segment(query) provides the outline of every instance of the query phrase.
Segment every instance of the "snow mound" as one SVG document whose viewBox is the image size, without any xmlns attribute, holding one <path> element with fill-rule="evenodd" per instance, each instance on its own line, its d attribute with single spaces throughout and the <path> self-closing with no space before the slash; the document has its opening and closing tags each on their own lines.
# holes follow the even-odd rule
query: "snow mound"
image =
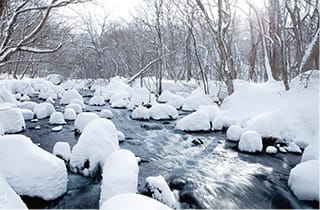
<svg viewBox="0 0 320 210">
<path fill-rule="evenodd" d="M 75 129 L 80 133 L 81 133 L 87 124 L 96 119 L 100 117 L 95 113 L 91 112 L 82 112 L 84 113 L 80 113 L 77 117 L 74 124 Z"/>
<path fill-rule="evenodd" d="M 53 113 L 55 112 L 55 109 L 53 105 L 49 103 L 45 102 L 43 103 L 37 104 L 34 108 L 34 110 L 33 111 L 38 119 L 43 119 L 48 117 Z"/>
<path fill-rule="evenodd" d="M 152 195 L 153 198 L 167 205 L 172 208 L 177 208 L 177 202 L 167 183 L 163 177 L 164 176 L 158 175 L 160 176 L 152 177 L 147 177 L 146 180 L 148 189 L 151 191 Z"/>
<path fill-rule="evenodd" d="M 5 131 L 4 132 L 4 128 L 1 121 L 0 122 L 0 136 L 3 135 L 4 135 Z"/>
<path fill-rule="evenodd" d="M 71 90 L 66 91 L 61 99 L 60 104 L 69 104 L 73 101 L 71 100 L 75 101 L 75 100 L 79 101 L 80 104 L 78 105 L 82 105 L 83 103 L 83 99 L 82 97 L 77 90 L 73 89 Z"/>
<path fill-rule="evenodd" d="M 289 152 L 301 154 L 302 152 L 300 148 L 297 144 L 293 142 L 289 142 L 287 147 L 284 148 Z"/>
<path fill-rule="evenodd" d="M 86 176 L 90 175 L 91 176 L 95 175 L 98 172 L 99 168 L 102 168 L 108 156 L 114 151 L 119 149 L 118 137 L 117 130 L 115 126 L 111 121 L 107 119 L 100 118 L 92 121 L 86 126 L 81 134 L 77 143 L 73 148 L 70 160 L 71 169 L 75 172 L 79 172 Z"/>
<path fill-rule="evenodd" d="M 77 115 L 74 109 L 70 108 L 66 108 L 64 112 L 64 119 L 67 120 L 75 120 L 77 116 Z"/>
<path fill-rule="evenodd" d="M 55 103 L 54 99 L 50 97 L 48 97 L 45 102 L 53 104 Z"/>
<path fill-rule="evenodd" d="M 111 111 L 107 109 L 104 109 L 100 111 L 99 115 L 101 118 L 112 119 L 113 118 L 113 114 L 112 111 Z"/>
<path fill-rule="evenodd" d="M 243 131 L 243 127 L 242 129 L 241 127 L 237 125 L 233 125 L 229 127 L 226 134 L 227 136 L 227 138 L 228 140 L 238 142 L 240 139 L 240 137 Z"/>
<path fill-rule="evenodd" d="M 54 146 L 53 150 L 53 154 L 56 156 L 61 158 L 67 162 L 70 160 L 71 152 L 70 146 L 68 142 L 57 142 Z"/>
<path fill-rule="evenodd" d="M 183 118 L 178 121 L 176 125 L 176 129 L 186 131 L 206 131 L 210 130 L 210 124 L 209 117 L 207 113 L 207 112 L 201 110 L 190 114 Z"/>
<path fill-rule="evenodd" d="M 117 130 L 118 141 L 121 142 L 125 141 L 125 136 L 121 131 Z"/>
<path fill-rule="evenodd" d="M 24 120 L 32 120 L 34 118 L 34 114 L 33 111 L 32 111 L 28 109 L 24 109 L 20 108 L 20 110 L 22 113 Z"/>
<path fill-rule="evenodd" d="M 22 109 L 27 109 L 31 111 L 35 110 L 34 109 L 37 104 L 37 103 L 30 101 L 26 101 L 28 102 L 23 102 L 18 104 L 18 107 Z"/>
<path fill-rule="evenodd" d="M 170 105 L 176 108 L 176 109 L 180 109 L 182 106 L 185 100 L 182 96 L 178 95 L 175 94 L 174 97 L 170 98 L 167 102 L 166 104 Z"/>
<path fill-rule="evenodd" d="M 126 108 L 128 106 L 129 102 L 130 94 L 127 92 L 120 92 L 115 94 L 111 97 L 110 101 L 112 109 L 113 108 Z"/>
<path fill-rule="evenodd" d="M 250 131 L 246 131 L 241 134 L 240 139 L 238 146 L 238 147 L 240 151 L 249 152 L 261 152 L 263 148 L 262 140 L 260 135 L 257 132 L 248 130 Z"/>
<path fill-rule="evenodd" d="M 174 95 L 174 94 L 167 90 L 164 90 L 158 98 L 157 101 L 161 103 L 165 103 L 169 101 Z"/>
<path fill-rule="evenodd" d="M 193 91 L 185 100 L 182 107 L 182 110 L 187 111 L 194 111 L 198 109 L 200 105 L 211 105 L 214 103 L 212 98 L 209 96 L 204 94 L 202 89 L 197 89 Z"/>
<path fill-rule="evenodd" d="M 141 120 L 149 120 L 150 118 L 150 110 L 145 107 L 141 106 L 138 107 L 132 111 L 131 115 L 132 119 Z"/>
<path fill-rule="evenodd" d="M 128 193 L 124 194 L 119 194 L 112 197 L 105 202 L 100 206 L 100 209 L 113 209 L 132 210 L 170 210 L 171 208 L 157 201 L 146 196 L 141 195 L 137 194 Z"/>
<path fill-rule="evenodd" d="M 56 132 L 58 132 L 62 130 L 63 128 L 63 126 L 61 125 L 59 126 L 58 126 L 51 128 L 51 131 Z"/>
<path fill-rule="evenodd" d="M 58 85 L 62 83 L 63 81 L 63 76 L 59 74 L 51 74 L 46 77 L 47 80 L 55 85 Z"/>
<path fill-rule="evenodd" d="M 49 124 L 58 125 L 66 124 L 66 122 L 65 122 L 63 113 L 59 112 L 56 112 L 52 113 L 49 120 Z"/>
<path fill-rule="evenodd" d="M 150 117 L 155 120 L 160 120 L 177 119 L 178 117 L 178 113 L 176 109 L 172 106 L 167 104 L 154 104 L 150 109 Z"/>
<path fill-rule="evenodd" d="M 293 168 L 290 172 L 288 183 L 289 186 L 298 199 L 303 200 L 311 200 L 309 201 L 315 200 L 319 201 L 319 163 L 320 165 L 319 160 L 311 160 L 299 164 Z"/>
<path fill-rule="evenodd" d="M 18 102 L 13 94 L 8 91 L 4 90 L 0 90 L 0 103 L 9 103 L 16 104 L 17 106 Z"/>
<path fill-rule="evenodd" d="M 137 193 L 138 179 L 139 167 L 135 155 L 131 151 L 127 150 L 120 149 L 113 152 L 107 159 L 104 165 L 103 170 L 103 178 L 101 188 L 100 204 L 102 205 L 105 201 L 115 195 L 125 193 Z"/>
<path fill-rule="evenodd" d="M 45 200 L 52 200 L 57 198 L 67 191 L 67 171 L 63 161 L 32 143 L 31 139 L 22 135 L 6 135 L 0 137 L 0 170 L 12 188 L 20 195 L 27 195 L 33 197 L 39 197 Z"/>
<path fill-rule="evenodd" d="M 0 209 L 27 209 L 27 207 L 23 202 L 19 196 L 17 195 L 4 178 L 0 172 Z"/>
<path fill-rule="evenodd" d="M 313 142 L 306 147 L 303 153 L 301 160 L 301 162 L 305 162 L 309 160 L 319 160 L 319 141 L 315 141 Z"/>
<path fill-rule="evenodd" d="M 278 150 L 277 149 L 276 147 L 272 146 L 268 146 L 266 149 L 266 153 L 269 154 L 276 154 Z"/>
<path fill-rule="evenodd" d="M 101 96 L 93 96 L 89 101 L 89 105 L 96 106 L 101 106 L 105 105 L 105 101 L 103 97 Z"/>
<path fill-rule="evenodd" d="M 212 104 L 214 105 L 200 105 L 198 109 L 198 110 L 202 110 L 206 112 L 208 114 L 210 122 L 212 122 L 213 123 L 216 118 L 221 114 L 221 112 L 219 108 L 216 104 Z"/>
<path fill-rule="evenodd" d="M 25 123 L 23 115 L 19 108 L 12 108 L 4 106 L 0 104 L 0 122 L 2 122 L 2 124 L 4 132 L 5 133 L 9 134 L 10 133 L 17 133 L 23 131 L 25 128 Z"/>
<path fill-rule="evenodd" d="M 77 114 L 81 113 L 82 111 L 82 106 L 78 104 L 70 104 L 66 106 L 65 109 L 69 109 L 67 108 L 73 109 L 76 113 Z"/>
<path fill-rule="evenodd" d="M 129 110 L 133 110 L 137 107 L 142 106 L 140 105 L 151 104 L 156 101 L 154 94 L 152 94 L 145 88 L 138 87 L 140 88 L 135 88 L 134 91 L 133 95 L 131 95 L 129 105 L 128 103 L 127 109 Z"/>
</svg>

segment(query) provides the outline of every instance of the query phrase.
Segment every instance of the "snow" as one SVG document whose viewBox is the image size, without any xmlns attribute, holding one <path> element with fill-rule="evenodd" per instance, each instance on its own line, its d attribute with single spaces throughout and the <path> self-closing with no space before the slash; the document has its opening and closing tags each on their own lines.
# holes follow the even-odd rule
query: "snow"
<svg viewBox="0 0 320 210">
<path fill-rule="evenodd" d="M 185 99 L 182 96 L 178 95 L 174 95 L 174 97 L 170 98 L 166 104 L 170 105 L 176 108 L 176 109 L 180 109 L 181 108 L 183 104 Z"/>
<path fill-rule="evenodd" d="M 103 97 L 101 96 L 93 96 L 89 101 L 89 105 L 96 106 L 101 106 L 105 105 L 105 101 Z"/>
<path fill-rule="evenodd" d="M 84 113 L 80 113 L 77 117 L 74 123 L 74 126 L 77 131 L 81 133 L 87 124 L 96 119 L 100 117 L 95 113 L 91 112 L 82 112 Z"/>
<path fill-rule="evenodd" d="M 319 141 L 315 141 L 313 142 L 306 147 L 303 153 L 301 160 L 301 162 L 305 162 L 309 160 L 319 160 Z"/>
<path fill-rule="evenodd" d="M 51 74 L 46 77 L 47 80 L 55 85 L 58 85 L 62 83 L 63 81 L 63 76 L 59 74 Z"/>
<path fill-rule="evenodd" d="M 24 109 L 20 108 L 20 110 L 23 116 L 24 120 L 32 120 L 34 117 L 34 113 L 30 110 L 28 109 Z"/>
<path fill-rule="evenodd" d="M 111 119 L 113 118 L 113 114 L 112 111 L 111 111 L 107 109 L 103 109 L 99 112 L 99 116 L 102 118 Z"/>
<path fill-rule="evenodd" d="M 32 143 L 31 139 L 22 135 L 6 135 L 0 137 L 0 170 L 2 174 L 6 179 L 12 188 L 20 195 L 27 195 L 33 197 L 39 197 L 45 200 L 52 200 L 57 198 L 67 191 L 67 171 L 63 161 Z"/>
<path fill-rule="evenodd" d="M 210 130 L 210 124 L 209 117 L 207 113 L 207 112 L 201 110 L 190 114 L 183 118 L 178 121 L 176 125 L 176 129 L 186 131 L 206 131 Z"/>
<path fill-rule="evenodd" d="M 107 119 L 100 118 L 92 121 L 85 127 L 76 145 L 72 148 L 72 152 L 70 160 L 70 164 L 73 171 L 82 173 L 84 175 L 95 175 L 98 171 L 99 167 L 102 168 L 108 156 L 114 151 L 119 149 L 118 136 L 117 130 L 115 126 L 111 121 Z M 89 166 L 85 166 L 87 161 Z"/>
<path fill-rule="evenodd" d="M 276 147 L 272 146 L 268 146 L 266 149 L 266 153 L 269 154 L 276 154 L 278 150 L 277 149 Z"/>
<path fill-rule="evenodd" d="M 173 106 L 165 104 L 158 104 L 159 103 L 152 105 L 152 107 L 150 109 L 150 117 L 155 120 L 160 120 L 177 119 L 178 117 L 178 113 L 176 109 Z"/>
<path fill-rule="evenodd" d="M 135 108 L 145 104 L 151 104 L 155 101 L 155 97 L 153 93 L 152 95 L 146 88 L 137 87 L 139 88 L 134 88 L 134 92 L 132 96 L 131 94 L 130 101 L 127 107 L 129 110 L 133 110 Z"/>
<path fill-rule="evenodd" d="M 212 105 L 213 103 L 213 99 L 209 96 L 204 94 L 202 89 L 197 89 L 193 91 L 185 100 L 182 107 L 182 110 L 187 111 L 194 111 L 198 109 L 200 105 Z"/>
<path fill-rule="evenodd" d="M 4 133 L 17 133 L 22 131 L 26 128 L 24 118 L 20 109 L 16 108 L 12 108 L 5 106 L 7 105 L 0 104 L 0 122 L 2 122 Z"/>
<path fill-rule="evenodd" d="M 118 141 L 121 142 L 125 140 L 125 136 L 121 131 L 117 130 Z"/>
<path fill-rule="evenodd" d="M 141 120 L 149 120 L 150 118 L 150 110 L 148 108 L 141 106 L 140 106 L 136 108 L 132 111 L 131 115 L 132 119 Z"/>
<path fill-rule="evenodd" d="M 126 108 L 128 106 L 129 102 L 130 94 L 127 92 L 120 92 L 113 94 L 111 98 L 110 97 L 110 101 L 111 107 L 116 108 Z"/>
<path fill-rule="evenodd" d="M 119 194 L 112 197 L 105 202 L 100 206 L 100 209 L 108 209 L 137 210 L 170 210 L 171 208 L 157 201 L 146 196 L 137 194 L 130 193 L 127 193 L 123 194 Z"/>
<path fill-rule="evenodd" d="M 82 111 L 82 106 L 78 104 L 70 104 L 66 106 L 65 109 L 69 109 L 67 108 L 73 109 L 76 113 L 77 114 L 81 113 Z"/>
<path fill-rule="evenodd" d="M 257 132 L 248 130 L 250 131 L 246 131 L 241 134 L 240 139 L 238 146 L 238 147 L 240 151 L 249 152 L 261 152 L 263 148 L 262 140 L 260 135 Z"/>
<path fill-rule="evenodd" d="M 320 165 L 319 160 L 310 160 L 299 164 L 293 168 L 290 172 L 288 183 L 289 186 L 298 199 L 303 200 L 315 200 L 319 201 L 319 163 Z"/>
<path fill-rule="evenodd" d="M 238 142 L 240 139 L 240 137 L 243 131 L 243 127 L 242 129 L 241 127 L 237 125 L 233 125 L 229 127 L 226 133 L 227 138 L 229 141 L 233 141 Z"/>
<path fill-rule="evenodd" d="M 109 156 L 104 165 L 103 170 L 103 176 L 101 188 L 100 205 L 101 205 L 110 198 L 115 195 L 125 193 L 137 193 L 138 179 L 139 167 L 135 155 L 131 151 L 127 150 L 120 149 L 115 151 Z"/>
<path fill-rule="evenodd" d="M 157 101 L 161 103 L 165 103 L 169 101 L 173 96 L 174 94 L 167 90 L 164 90 L 158 98 Z"/>
<path fill-rule="evenodd" d="M 301 154 L 302 152 L 299 146 L 293 142 L 289 142 L 287 147 L 284 148 L 289 152 Z"/>
<path fill-rule="evenodd" d="M 15 97 L 11 92 L 4 90 L 0 90 L 0 103 L 7 103 L 18 104 L 18 102 L 15 98 Z"/>
<path fill-rule="evenodd" d="M 64 112 L 64 119 L 67 120 L 75 120 L 77 116 L 77 115 L 74 109 L 70 108 L 66 108 Z"/>
<path fill-rule="evenodd" d="M 151 191 L 152 195 L 153 198 L 167 205 L 172 208 L 176 208 L 178 207 L 177 202 L 167 183 L 163 177 L 164 176 L 159 175 L 154 177 L 150 176 L 146 178 L 147 186 L 150 191 Z"/>
<path fill-rule="evenodd" d="M 80 102 L 77 104 L 82 105 L 83 103 L 83 99 L 82 97 L 77 90 L 73 89 L 71 90 L 66 91 L 61 99 L 60 104 L 70 104 L 72 101 L 73 99 L 73 103 L 76 99 L 77 100 Z"/>
<path fill-rule="evenodd" d="M 18 104 L 18 107 L 22 109 L 27 109 L 31 111 L 35 110 L 34 109 L 37 104 L 37 103 L 30 101 L 26 101 L 28 102 L 23 102 Z"/>
<path fill-rule="evenodd" d="M 53 104 L 55 103 L 53 98 L 49 97 L 48 97 L 45 102 Z"/>
<path fill-rule="evenodd" d="M 4 129 L 2 122 L 0 120 L 0 137 L 2 134 L 3 136 L 5 132 Z"/>
<path fill-rule="evenodd" d="M 56 156 L 60 157 L 61 158 L 67 162 L 70 160 L 71 152 L 70 146 L 68 142 L 57 142 L 54 146 L 53 150 L 53 154 Z"/>
<path fill-rule="evenodd" d="M 208 114 L 210 122 L 212 122 L 213 123 L 216 118 L 221 114 L 221 112 L 219 108 L 216 104 L 212 104 L 214 105 L 200 105 L 198 109 L 198 110 L 202 110 L 206 112 Z"/>
<path fill-rule="evenodd" d="M 43 103 L 37 104 L 34 108 L 34 110 L 33 111 L 38 119 L 43 119 L 48 117 L 53 113 L 55 112 L 55 109 L 53 105 L 49 103 L 45 102 Z"/>
<path fill-rule="evenodd" d="M 23 202 L 19 196 L 17 195 L 4 178 L 0 172 L 0 209 L 27 209 L 27 207 Z"/>
<path fill-rule="evenodd" d="M 58 132 L 62 130 L 63 128 L 63 126 L 58 126 L 51 128 L 51 131 L 56 132 Z"/>
<path fill-rule="evenodd" d="M 59 112 L 56 112 L 52 113 L 49 120 L 49 124 L 58 125 L 66 124 L 66 122 L 65 122 L 63 113 Z"/>
</svg>

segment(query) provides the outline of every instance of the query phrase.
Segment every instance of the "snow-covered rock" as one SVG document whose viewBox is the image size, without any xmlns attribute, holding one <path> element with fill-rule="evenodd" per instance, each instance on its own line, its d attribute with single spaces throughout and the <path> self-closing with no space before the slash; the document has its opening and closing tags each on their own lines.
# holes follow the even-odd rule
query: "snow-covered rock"
<svg viewBox="0 0 320 210">
<path fill-rule="evenodd" d="M 114 98 L 110 100 L 111 105 L 109 105 L 113 108 L 127 108 L 127 107 L 129 103 L 129 98 L 117 98 L 121 95 L 119 94 L 116 95 L 112 97 Z"/>
<path fill-rule="evenodd" d="M 140 106 L 138 107 L 132 111 L 131 115 L 132 119 L 141 120 L 149 120 L 150 118 L 150 110 L 143 106 Z"/>
<path fill-rule="evenodd" d="M 164 90 L 158 98 L 157 101 L 161 103 L 165 103 L 169 101 L 173 96 L 174 98 L 174 94 L 167 90 Z"/>
<path fill-rule="evenodd" d="M 51 74 L 47 76 L 46 79 L 55 85 L 58 85 L 62 83 L 63 81 L 63 76 L 59 74 Z"/>
<path fill-rule="evenodd" d="M 58 158 L 42 149 L 33 143 L 32 143 L 31 139 L 22 135 L 6 135 L 4 136 L 0 136 L 0 170 L 2 174 L 6 179 L 12 188 L 20 195 L 27 195 L 33 197 L 39 197 L 45 200 L 52 200 L 57 198 L 67 191 L 67 171 L 64 162 Z"/>
<path fill-rule="evenodd" d="M 99 116 L 102 118 L 111 119 L 113 118 L 113 114 L 112 111 L 111 111 L 107 109 L 103 109 L 99 112 Z"/>
<path fill-rule="evenodd" d="M 310 160 L 299 164 L 292 169 L 291 169 L 289 177 L 288 184 L 293 192 L 297 197 L 298 199 L 303 200 L 311 200 L 309 201 L 315 200 L 319 201 L 319 167 L 319 160 Z"/>
<path fill-rule="evenodd" d="M 50 115 L 49 124 L 58 125 L 66 124 L 66 122 L 65 122 L 63 113 L 59 112 L 55 112 Z"/>
<path fill-rule="evenodd" d="M 105 202 L 100 206 L 100 209 L 112 209 L 133 210 L 140 210 L 144 209 L 153 210 L 170 210 L 171 208 L 159 202 L 158 201 L 143 195 L 130 193 L 126 193 L 124 194 L 119 194 L 112 197 Z"/>
<path fill-rule="evenodd" d="M 120 149 L 113 152 L 107 159 L 104 165 L 103 170 L 103 178 L 101 188 L 100 203 L 101 205 L 107 200 L 113 196 L 118 194 L 127 193 L 137 193 L 139 167 L 135 155 L 131 151 L 127 150 Z"/>
<path fill-rule="evenodd" d="M 5 133 L 17 133 L 23 131 L 25 128 L 25 123 L 24 118 L 20 109 L 16 108 L 12 108 L 4 106 L 1 106 L 1 103 L 0 105 L 0 122 L 2 122 L 3 129 Z"/>
<path fill-rule="evenodd" d="M 55 103 L 54 99 L 50 97 L 48 97 L 45 102 L 53 104 Z"/>
<path fill-rule="evenodd" d="M 209 95 L 205 95 L 203 92 L 203 90 L 197 89 L 196 89 L 186 98 L 182 107 L 182 110 L 189 111 L 194 111 L 198 109 L 200 105 L 211 105 L 213 104 L 213 100 Z"/>
<path fill-rule="evenodd" d="M 133 110 L 137 107 L 142 106 L 140 105 L 151 104 L 156 101 L 155 95 L 150 93 L 146 88 L 144 88 L 138 87 L 140 88 L 135 88 L 134 91 L 133 95 L 131 95 L 129 105 L 128 103 L 127 109 L 129 110 Z"/>
<path fill-rule="evenodd" d="M 200 110 L 190 114 L 183 118 L 178 121 L 176 125 L 176 129 L 186 131 L 206 131 L 210 130 L 210 123 L 208 114 L 204 111 Z"/>
<path fill-rule="evenodd" d="M 125 141 L 125 136 L 121 131 L 117 130 L 118 141 L 121 142 Z"/>
<path fill-rule="evenodd" d="M 77 114 L 81 113 L 82 111 L 82 106 L 78 104 L 70 104 L 66 106 L 65 109 L 69 109 L 67 108 L 73 109 L 76 113 Z"/>
<path fill-rule="evenodd" d="M 62 130 L 63 128 L 63 126 L 61 125 L 59 126 L 58 126 L 51 128 L 51 131 L 56 132 L 58 132 Z"/>
<path fill-rule="evenodd" d="M 229 127 L 226 134 L 227 136 L 227 138 L 228 140 L 238 142 L 240 139 L 240 137 L 243 131 L 243 127 L 242 129 L 241 127 L 237 125 L 233 125 Z"/>
<path fill-rule="evenodd" d="M 216 104 L 211 104 L 213 105 L 200 105 L 198 109 L 198 110 L 202 110 L 206 112 L 208 114 L 210 122 L 212 122 L 213 123 L 216 118 L 221 114 L 221 112 L 219 108 Z"/>
<path fill-rule="evenodd" d="M 172 106 L 167 104 L 154 104 L 150 109 L 150 116 L 152 119 L 159 120 L 177 119 L 178 117 L 178 113 L 176 109 Z"/>
<path fill-rule="evenodd" d="M 27 209 L 27 207 L 23 202 L 20 197 L 21 196 L 18 196 L 4 178 L 0 172 L 0 209 Z"/>
<path fill-rule="evenodd" d="M 74 126 L 77 131 L 81 133 L 87 124 L 96 119 L 100 117 L 95 113 L 91 112 L 82 112 L 84 113 L 80 113 L 77 117 L 75 121 Z"/>
<path fill-rule="evenodd" d="M 20 110 L 23 116 L 24 120 L 32 120 L 34 117 L 34 113 L 30 110 L 28 109 L 24 109 L 20 108 Z"/>
<path fill-rule="evenodd" d="M 287 147 L 286 148 L 287 151 L 289 152 L 301 154 L 302 152 L 300 148 L 297 144 L 293 142 L 289 142 Z"/>
<path fill-rule="evenodd" d="M 67 120 L 75 120 L 77 116 L 77 115 L 74 109 L 70 108 L 66 108 L 64 112 L 64 119 Z"/>
<path fill-rule="evenodd" d="M 71 90 L 66 91 L 61 99 L 60 103 L 63 104 L 70 104 L 72 101 L 72 99 L 74 103 L 76 99 L 77 100 L 78 100 L 80 104 L 78 105 L 82 105 L 83 103 L 83 99 L 82 97 L 77 90 L 73 89 Z"/>
<path fill-rule="evenodd" d="M 34 108 L 34 110 L 33 111 L 38 119 L 43 119 L 49 117 L 54 111 L 55 113 L 55 109 L 53 105 L 49 103 L 45 102 L 43 103 L 37 104 Z"/>
<path fill-rule="evenodd" d="M 7 103 L 18 104 L 18 102 L 15 97 L 11 92 L 4 90 L 0 90 L 0 103 Z"/>
<path fill-rule="evenodd" d="M 53 150 L 53 154 L 56 156 L 60 157 L 61 158 L 67 162 L 70 160 L 71 152 L 70 146 L 68 142 L 57 142 L 54 146 Z"/>
<path fill-rule="evenodd" d="M 35 110 L 34 109 L 37 104 L 37 103 L 30 101 L 26 101 L 28 102 L 23 102 L 18 104 L 18 107 L 22 109 L 27 109 L 31 111 Z"/>
<path fill-rule="evenodd" d="M 150 191 L 151 191 L 152 195 L 153 198 L 167 205 L 172 208 L 178 208 L 177 202 L 174 195 L 170 189 L 167 183 L 163 177 L 164 176 L 159 175 L 159 176 L 152 177 L 152 176 L 146 178 L 147 186 Z"/>
<path fill-rule="evenodd" d="M 248 130 L 250 131 L 246 131 L 241 134 L 240 139 L 238 146 L 238 147 L 240 151 L 249 152 L 261 152 L 263 148 L 262 140 L 260 135 L 257 132 Z"/>
<path fill-rule="evenodd" d="M 89 101 L 89 105 L 96 106 L 101 106 L 105 105 L 105 101 L 103 97 L 101 96 L 93 96 Z"/>
<path fill-rule="evenodd" d="M 95 175 L 100 168 L 102 168 L 106 160 L 111 153 L 119 149 L 118 137 L 117 130 L 115 126 L 111 121 L 107 119 L 100 118 L 92 121 L 86 126 L 81 134 L 77 143 L 73 148 L 70 160 L 71 169 L 76 172 L 80 172 L 85 176 L 91 175 Z"/>
<path fill-rule="evenodd" d="M 301 162 L 305 162 L 309 160 L 319 160 L 320 153 L 319 150 L 319 141 L 314 141 L 314 142 L 308 145 L 305 149 L 302 156 L 301 161 Z"/>
<path fill-rule="evenodd" d="M 269 154 L 276 154 L 278 151 L 276 147 L 272 146 L 268 146 L 266 149 L 266 153 Z"/>
</svg>

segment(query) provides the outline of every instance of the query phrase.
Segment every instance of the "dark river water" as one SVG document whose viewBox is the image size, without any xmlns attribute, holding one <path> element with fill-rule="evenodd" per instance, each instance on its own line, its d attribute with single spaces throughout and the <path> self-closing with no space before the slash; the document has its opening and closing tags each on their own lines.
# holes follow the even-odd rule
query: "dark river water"
<svg viewBox="0 0 320 210">
<path fill-rule="evenodd" d="M 236 144 L 226 141 L 225 132 L 187 133 L 174 130 L 175 121 L 135 121 L 130 118 L 130 112 L 124 109 L 112 109 L 108 105 L 101 107 L 86 106 L 85 111 L 98 111 L 105 108 L 112 110 L 114 116 L 112 120 L 118 129 L 126 135 L 126 141 L 120 144 L 121 148 L 130 150 L 142 160 L 139 169 L 139 182 L 138 191 L 142 194 L 148 194 L 145 185 L 145 177 L 161 175 L 165 178 L 172 190 L 178 190 L 180 208 L 226 208 L 230 209 L 239 208 L 319 208 L 318 203 L 300 201 L 290 192 L 287 182 L 290 170 L 300 161 L 301 155 L 279 153 L 272 156 L 264 154 L 249 154 L 237 152 Z M 61 197 L 53 201 L 44 201 L 38 198 L 22 197 L 29 208 L 86 208 L 95 209 L 99 207 L 101 177 L 88 178 L 69 172 L 68 191 Z M 76 143 L 78 138 L 74 131 L 74 121 L 68 121 L 61 132 L 51 132 L 52 126 L 48 124 L 49 119 L 43 119 L 35 123 L 27 122 L 27 128 L 23 133 L 44 149 L 52 153 L 55 143 L 59 141 L 68 142 L 72 148 Z M 59 105 L 58 100 L 55 105 L 57 111 L 63 111 L 64 107 Z M 86 102 L 88 103 L 90 92 L 82 93 Z M 37 125 L 41 125 L 40 131 L 33 128 Z M 181 112 L 180 118 L 187 113 Z"/>
</svg>

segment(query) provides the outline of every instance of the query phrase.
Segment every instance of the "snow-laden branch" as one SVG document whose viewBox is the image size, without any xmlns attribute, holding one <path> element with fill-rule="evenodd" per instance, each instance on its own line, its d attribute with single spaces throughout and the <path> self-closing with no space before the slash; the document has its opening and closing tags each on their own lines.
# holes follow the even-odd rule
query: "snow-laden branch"
<svg viewBox="0 0 320 210">
<path fill-rule="evenodd" d="M 35 53 L 39 54 L 44 53 L 53 53 L 59 50 L 62 46 L 62 44 L 59 45 L 59 46 L 53 49 L 42 49 L 30 47 L 23 47 L 19 48 L 21 51 Z"/>
<path fill-rule="evenodd" d="M 320 29 L 318 29 L 312 40 L 308 46 L 305 51 L 301 62 L 299 67 L 299 71 L 300 73 L 303 69 L 309 58 L 312 53 L 313 48 L 314 48 L 319 40 Z"/>
</svg>

